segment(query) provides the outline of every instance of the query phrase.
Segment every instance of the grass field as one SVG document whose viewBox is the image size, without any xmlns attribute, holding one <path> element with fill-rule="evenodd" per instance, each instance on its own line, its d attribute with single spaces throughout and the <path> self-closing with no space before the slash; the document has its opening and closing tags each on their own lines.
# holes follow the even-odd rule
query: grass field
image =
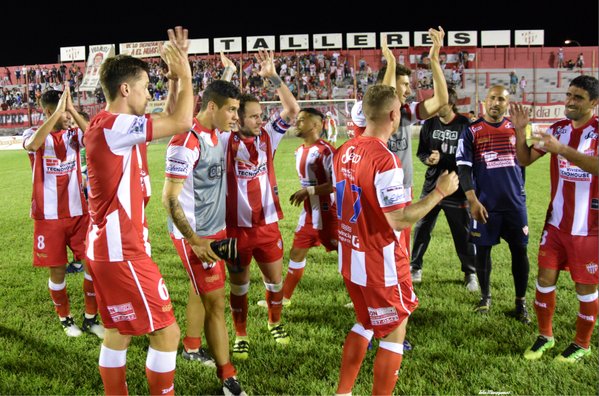
<svg viewBox="0 0 599 396">
<path fill-rule="evenodd" d="M 578 304 L 570 277 L 565 273 L 558 282 L 558 303 L 554 324 L 557 346 L 538 362 L 523 361 L 522 352 L 536 339 L 536 325 L 526 326 L 509 317 L 514 301 L 509 251 L 505 242 L 493 249 L 494 267 L 492 277 L 493 308 L 488 318 L 471 313 L 480 295 L 466 291 L 446 220 L 441 215 L 425 260 L 422 284 L 415 287 L 421 303 L 408 324 L 408 337 L 415 347 L 405 355 L 395 392 L 399 394 L 443 394 L 456 395 L 493 393 L 531 395 L 567 394 L 576 395 L 598 395 L 597 330 L 593 336 L 593 355 L 575 367 L 556 364 L 551 359 L 566 347 L 573 338 Z M 31 192 L 31 171 L 25 151 L 0 152 L 0 192 L 0 394 L 101 394 L 103 389 L 97 366 L 100 341 L 90 334 L 70 340 L 62 332 L 47 291 L 48 270 L 31 268 L 33 221 L 28 217 Z M 292 306 L 282 313 L 293 341 L 285 350 L 276 346 L 267 331 L 265 310 L 254 304 L 263 297 L 264 289 L 257 268 L 253 265 L 248 327 L 252 354 L 249 360 L 237 363 L 238 376 L 248 394 L 334 394 L 343 341 L 354 322 L 353 311 L 342 306 L 349 301 L 337 268 L 337 256 L 319 248 L 310 252 L 304 277 L 296 290 Z M 163 179 L 165 144 L 157 143 L 149 147 L 153 195 L 148 208 L 153 257 L 160 267 L 167 282 L 179 324 L 184 332 L 184 316 L 188 285 L 187 277 L 166 232 L 166 216 L 160 202 Z M 527 170 L 531 271 L 527 299 L 532 316 L 537 246 L 549 198 L 548 160 L 544 159 Z M 285 269 L 299 210 L 288 205 L 288 197 L 299 187 L 292 154 L 300 140 L 284 139 L 277 153 L 276 162 L 278 181 L 285 218 L 280 225 L 286 247 Z M 175 386 L 178 394 L 221 394 L 221 389 L 213 370 L 179 359 Z M 131 394 L 148 394 L 144 371 L 148 339 L 139 336 L 133 341 L 128 354 L 128 383 Z M 80 324 L 83 309 L 82 274 L 67 277 L 73 312 Z M 374 349 L 368 353 L 353 394 L 370 394 Z M 425 167 L 415 160 L 415 197 L 419 196 Z M 231 338 L 233 333 L 227 307 L 228 326 Z"/>
</svg>

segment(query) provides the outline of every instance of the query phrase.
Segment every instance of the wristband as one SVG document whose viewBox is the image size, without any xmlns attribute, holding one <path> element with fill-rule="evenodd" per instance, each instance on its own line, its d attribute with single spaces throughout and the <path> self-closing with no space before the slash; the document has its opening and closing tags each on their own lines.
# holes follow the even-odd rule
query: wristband
<svg viewBox="0 0 599 396">
<path fill-rule="evenodd" d="M 446 196 L 441 190 L 438 186 L 436 186 L 434 191 L 438 192 L 441 196 L 443 200 Z"/>
<path fill-rule="evenodd" d="M 315 195 L 315 187 L 313 186 L 309 186 L 307 187 L 306 188 L 306 189 L 309 195 Z"/>
<path fill-rule="evenodd" d="M 274 87 L 276 89 L 280 88 L 282 84 L 282 80 L 281 79 L 278 75 L 273 75 L 275 76 L 269 76 L 268 79 Z"/>
<path fill-rule="evenodd" d="M 224 69 L 222 76 L 222 79 L 228 81 L 230 81 L 234 74 L 236 70 L 237 69 L 233 66 L 226 66 Z"/>
</svg>

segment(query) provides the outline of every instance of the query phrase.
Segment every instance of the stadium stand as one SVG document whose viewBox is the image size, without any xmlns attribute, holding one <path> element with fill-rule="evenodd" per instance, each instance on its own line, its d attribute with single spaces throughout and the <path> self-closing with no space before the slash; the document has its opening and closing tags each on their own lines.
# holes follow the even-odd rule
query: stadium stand
<svg viewBox="0 0 599 396">
<path fill-rule="evenodd" d="M 441 55 L 448 85 L 456 88 L 459 96 L 459 110 L 465 114 L 472 110 L 479 115 L 482 109 L 480 103 L 489 87 L 496 84 L 509 85 L 509 73 L 514 71 L 520 80 L 523 75 L 528 82 L 525 90 L 516 92 L 520 101 L 531 104 L 559 104 L 563 99 L 564 88 L 571 79 L 581 74 L 596 74 L 598 47 L 565 48 L 564 59 L 575 59 L 581 51 L 590 67 L 582 68 L 557 68 L 557 47 L 482 48 L 466 47 L 446 47 Z M 340 125 L 348 127 L 349 117 L 345 117 L 355 100 L 360 100 L 367 86 L 373 83 L 382 64 L 380 50 L 360 50 L 297 52 L 282 52 L 276 54 L 276 66 L 279 73 L 299 100 L 317 103 L 325 111 L 332 110 L 338 117 Z M 92 116 L 104 106 L 104 98 L 100 88 L 93 92 L 79 92 L 78 87 L 82 79 L 85 62 L 72 62 L 67 64 L 26 65 L 22 66 L 0 66 L 0 135 L 13 135 L 25 128 L 39 123 L 41 112 L 38 101 L 41 93 L 48 89 L 63 89 L 63 82 L 69 81 L 75 103 Z M 278 99 L 274 90 L 257 77 L 258 65 L 251 54 L 228 54 L 238 66 L 238 71 L 232 81 L 244 91 L 255 95 L 265 102 L 276 102 Z M 428 47 L 414 47 L 407 49 L 394 49 L 398 62 L 409 65 L 413 71 L 412 77 L 416 97 L 421 100 L 432 94 L 432 82 L 427 59 Z M 210 82 L 221 77 L 222 69 L 218 55 L 190 56 L 193 74 L 194 91 L 199 106 L 203 91 Z M 154 101 L 165 100 L 167 92 L 159 58 L 145 59 L 150 62 L 150 93 Z"/>
</svg>

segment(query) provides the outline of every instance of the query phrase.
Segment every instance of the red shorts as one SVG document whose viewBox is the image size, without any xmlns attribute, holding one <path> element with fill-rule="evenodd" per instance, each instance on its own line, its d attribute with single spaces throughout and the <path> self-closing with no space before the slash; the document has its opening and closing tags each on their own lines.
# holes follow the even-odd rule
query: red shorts
<svg viewBox="0 0 599 396">
<path fill-rule="evenodd" d="M 397 285 L 386 287 L 368 287 L 357 285 L 344 277 L 344 281 L 350 297 L 354 305 L 357 321 L 363 325 L 365 329 L 373 329 L 375 338 L 382 338 L 388 335 L 404 321 L 418 307 L 418 299 L 413 290 L 412 286 L 411 277 L 402 282 Z"/>
<path fill-rule="evenodd" d="M 176 322 L 168 290 L 157 265 L 149 258 L 139 260 L 118 262 L 88 261 L 88 268 L 93 279 L 99 310 L 105 328 L 116 328 L 122 335 L 143 335 L 166 327 Z"/>
<path fill-rule="evenodd" d="M 538 264 L 540 268 L 556 270 L 569 270 L 572 280 L 577 283 L 595 285 L 599 284 L 599 274 L 598 265 L 599 261 L 598 244 L 598 235 L 586 236 L 573 236 L 568 233 L 562 232 L 552 225 L 546 224 L 541 237 L 538 256 Z"/>
<path fill-rule="evenodd" d="M 64 265 L 68 262 L 66 246 L 68 246 L 76 257 L 85 258 L 85 242 L 86 234 L 90 219 L 88 214 L 83 214 L 85 215 L 68 218 L 52 220 L 34 220 L 33 265 L 37 267 L 55 267 Z"/>
<path fill-rule="evenodd" d="M 241 266 L 248 266 L 253 256 L 258 263 L 271 263 L 283 258 L 283 241 L 278 226 L 277 222 L 266 225 L 248 228 L 244 227 L 228 227 L 227 232 L 229 237 L 237 238 L 238 256 L 239 254 Z"/>
<path fill-rule="evenodd" d="M 225 284 L 225 265 L 224 260 L 220 260 L 215 263 L 205 263 L 200 260 L 193 251 L 191 245 L 184 239 L 176 239 L 171 233 L 171 239 L 183 263 L 185 269 L 193 285 L 197 295 L 204 295 L 209 292 L 223 288 Z M 226 238 L 226 229 L 214 235 L 206 238 L 218 240 Z"/>
<path fill-rule="evenodd" d="M 324 246 L 327 252 L 337 250 L 338 240 L 338 232 L 337 228 L 338 224 L 336 218 L 328 221 L 323 221 L 323 229 L 321 230 L 314 229 L 312 225 L 304 226 L 298 226 L 295 232 L 293 243 L 293 248 L 306 249 L 322 245 Z"/>
</svg>

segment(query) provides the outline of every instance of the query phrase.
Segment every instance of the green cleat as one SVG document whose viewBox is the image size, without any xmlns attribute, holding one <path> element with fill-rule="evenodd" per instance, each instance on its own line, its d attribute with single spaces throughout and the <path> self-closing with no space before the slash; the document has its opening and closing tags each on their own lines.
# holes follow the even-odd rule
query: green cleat
<svg viewBox="0 0 599 396">
<path fill-rule="evenodd" d="M 537 338 L 537 339 L 533 345 L 524 352 L 524 358 L 528 360 L 535 360 L 540 359 L 544 352 L 554 347 L 555 345 L 555 341 L 553 337 L 549 339 L 544 336 L 540 335 Z"/>
<path fill-rule="evenodd" d="M 283 324 L 279 324 L 273 325 L 269 324 L 268 326 L 269 330 L 273 337 L 276 343 L 280 344 L 281 345 L 286 345 L 290 343 L 290 337 L 286 331 Z"/>
<path fill-rule="evenodd" d="M 249 356 L 249 341 L 247 336 L 237 336 L 233 348 L 232 355 L 234 359 L 241 360 L 247 360 Z"/>
<path fill-rule="evenodd" d="M 581 347 L 575 343 L 571 343 L 562 353 L 555 358 L 555 361 L 560 362 L 571 363 L 575 363 L 585 357 L 591 354 L 591 349 L 590 347 L 586 349 Z"/>
</svg>

